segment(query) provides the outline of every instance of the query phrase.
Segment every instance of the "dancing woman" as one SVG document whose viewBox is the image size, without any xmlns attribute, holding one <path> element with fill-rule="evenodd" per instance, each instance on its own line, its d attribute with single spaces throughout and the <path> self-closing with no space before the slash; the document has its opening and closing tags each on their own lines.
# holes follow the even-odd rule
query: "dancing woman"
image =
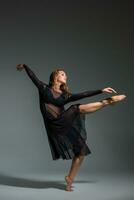
<svg viewBox="0 0 134 200">
<path fill-rule="evenodd" d="M 62 158 L 67 160 L 72 159 L 72 163 L 68 175 L 65 176 L 66 186 L 66 191 L 73 191 L 72 186 L 74 179 L 79 168 L 85 156 L 91 153 L 91 151 L 86 143 L 87 137 L 87 133 L 85 127 L 85 114 L 92 113 L 108 105 L 112 105 L 125 99 L 127 95 L 115 95 L 107 98 L 100 101 L 83 104 L 81 103 L 77 103 L 73 104 L 66 109 L 65 110 L 64 105 L 70 102 L 76 101 L 84 98 L 89 97 L 103 93 L 117 93 L 112 87 L 108 87 L 101 89 L 79 92 L 81 93 L 71 93 L 67 85 L 67 81 L 68 77 L 63 68 L 58 68 L 51 73 L 48 84 L 38 79 L 34 72 L 27 65 L 23 64 L 19 64 L 15 67 L 20 71 L 25 70 L 27 74 L 38 89 L 39 95 L 40 110 L 42 114 L 44 123 L 45 125 L 51 152 L 53 161 Z"/>
</svg>

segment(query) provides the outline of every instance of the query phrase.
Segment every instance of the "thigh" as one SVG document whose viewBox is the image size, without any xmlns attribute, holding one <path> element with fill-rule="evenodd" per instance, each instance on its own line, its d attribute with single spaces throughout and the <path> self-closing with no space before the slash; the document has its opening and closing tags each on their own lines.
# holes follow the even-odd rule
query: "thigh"
<svg viewBox="0 0 134 200">
<path fill-rule="evenodd" d="M 88 113 L 96 111 L 96 110 L 101 108 L 102 107 L 102 103 L 100 102 L 90 102 L 92 103 L 88 103 L 79 105 L 79 111 L 82 113 Z"/>
<path fill-rule="evenodd" d="M 89 106 L 89 103 L 85 103 L 87 104 L 81 104 L 79 105 L 79 109 L 80 113 L 85 113 L 85 112 Z"/>
</svg>

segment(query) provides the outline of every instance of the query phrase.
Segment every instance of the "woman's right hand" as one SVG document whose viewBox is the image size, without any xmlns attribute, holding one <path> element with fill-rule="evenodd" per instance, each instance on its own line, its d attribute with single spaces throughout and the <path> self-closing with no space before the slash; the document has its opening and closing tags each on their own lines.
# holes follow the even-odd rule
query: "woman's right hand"
<svg viewBox="0 0 134 200">
<path fill-rule="evenodd" d="M 24 64 L 18 64 L 16 67 L 18 71 L 22 71 L 24 68 Z"/>
</svg>

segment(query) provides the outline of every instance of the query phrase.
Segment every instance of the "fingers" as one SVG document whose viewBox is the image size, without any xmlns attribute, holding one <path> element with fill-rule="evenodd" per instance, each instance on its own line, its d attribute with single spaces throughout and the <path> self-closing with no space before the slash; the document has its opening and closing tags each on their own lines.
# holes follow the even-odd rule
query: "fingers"
<svg viewBox="0 0 134 200">
<path fill-rule="evenodd" d="M 115 93 L 117 93 L 117 91 L 113 89 L 111 90 Z"/>
<path fill-rule="evenodd" d="M 19 68 L 21 67 L 21 64 L 17 64 L 16 67 Z"/>
<path fill-rule="evenodd" d="M 23 64 L 17 64 L 16 66 L 17 70 L 21 71 L 23 68 Z"/>
<path fill-rule="evenodd" d="M 117 93 L 117 91 L 110 87 L 108 89 L 112 92 Z"/>
<path fill-rule="evenodd" d="M 110 87 L 106 87 L 108 88 L 104 88 L 103 91 L 103 92 L 112 93 L 113 93 L 113 92 L 117 94 L 118 92 L 112 88 Z"/>
<path fill-rule="evenodd" d="M 116 93 L 118 92 L 113 89 L 114 93 Z"/>
</svg>

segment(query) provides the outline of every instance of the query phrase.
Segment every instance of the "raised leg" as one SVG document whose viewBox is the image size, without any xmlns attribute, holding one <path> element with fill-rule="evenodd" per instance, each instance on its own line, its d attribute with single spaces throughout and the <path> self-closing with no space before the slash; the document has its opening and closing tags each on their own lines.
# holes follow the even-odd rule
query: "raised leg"
<svg viewBox="0 0 134 200">
<path fill-rule="evenodd" d="M 91 103 L 83 104 L 79 105 L 80 112 L 83 113 L 91 113 L 96 111 L 108 105 L 113 105 L 117 102 L 124 100 L 126 97 L 125 95 L 116 95 L 105 99 L 101 101 Z"/>
</svg>

